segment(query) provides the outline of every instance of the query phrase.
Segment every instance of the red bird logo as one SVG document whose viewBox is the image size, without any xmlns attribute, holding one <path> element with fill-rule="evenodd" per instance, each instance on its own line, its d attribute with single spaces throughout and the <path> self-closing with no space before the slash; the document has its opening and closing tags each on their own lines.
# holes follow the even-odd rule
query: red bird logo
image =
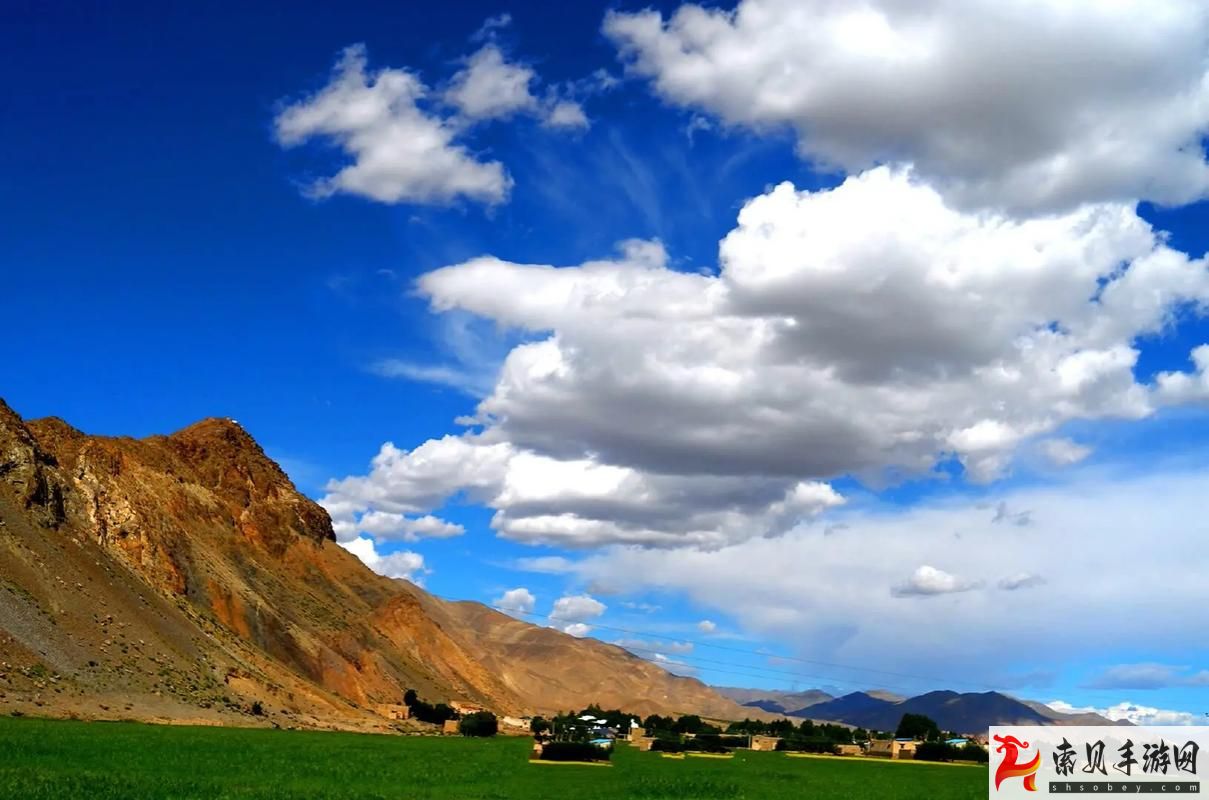
<svg viewBox="0 0 1209 800">
<path fill-rule="evenodd" d="M 1005 736 L 996 735 L 992 738 L 1001 744 L 996 748 L 996 753 L 1005 753 L 996 771 L 995 780 L 996 791 L 1004 780 L 1016 777 L 1022 777 L 1024 786 L 1027 791 L 1036 791 L 1036 774 L 1041 762 L 1041 755 L 1038 751 L 1031 760 L 1025 763 L 1019 763 L 1020 750 L 1029 748 L 1029 744 L 1009 735 Z"/>
</svg>

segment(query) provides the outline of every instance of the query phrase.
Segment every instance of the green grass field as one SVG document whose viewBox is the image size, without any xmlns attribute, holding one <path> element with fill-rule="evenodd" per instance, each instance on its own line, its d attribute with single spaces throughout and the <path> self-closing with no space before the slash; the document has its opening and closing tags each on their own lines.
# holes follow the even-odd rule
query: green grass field
<svg viewBox="0 0 1209 800">
<path fill-rule="evenodd" d="M 974 798 L 985 796 L 986 768 L 789 757 L 776 753 L 738 752 L 733 759 L 669 759 L 619 746 L 611 768 L 527 763 L 530 740 L 517 738 L 483 740 L 220 728 L 200 728 L 8 718 L 0 718 L 0 797 L 28 800 L 170 798 L 435 798 L 443 800 L 575 798 L 645 798 L 651 800 L 699 798 L 829 798 L 861 800 Z"/>
</svg>

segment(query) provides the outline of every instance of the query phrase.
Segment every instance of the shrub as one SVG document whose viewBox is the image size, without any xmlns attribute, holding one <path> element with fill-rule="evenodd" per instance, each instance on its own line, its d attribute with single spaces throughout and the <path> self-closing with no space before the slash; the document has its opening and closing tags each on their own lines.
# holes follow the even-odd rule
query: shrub
<svg viewBox="0 0 1209 800">
<path fill-rule="evenodd" d="M 960 747 L 941 742 L 923 742 L 916 747 L 915 760 L 934 761 L 950 761 L 955 760 L 974 761 L 980 763 L 986 763 L 989 759 L 989 754 L 979 745 L 970 742 Z"/>
<path fill-rule="evenodd" d="M 459 731 L 463 736 L 482 737 L 494 736 L 498 731 L 498 721 L 494 714 L 488 711 L 478 711 L 463 716 L 459 723 Z"/>
<path fill-rule="evenodd" d="M 652 743 L 651 752 L 683 753 L 687 748 L 685 744 L 677 740 L 671 739 L 655 739 Z"/>
<path fill-rule="evenodd" d="M 259 716 L 263 716 L 265 712 L 262 703 L 259 701 L 254 701 L 251 705 L 250 710 L 252 715 Z"/>
<path fill-rule="evenodd" d="M 541 760 L 558 761 L 596 761 L 609 760 L 611 753 L 610 749 L 601 747 L 585 742 L 549 742 L 544 745 L 540 756 Z"/>
<path fill-rule="evenodd" d="M 685 746 L 688 750 L 711 753 L 727 753 L 733 748 L 747 746 L 747 737 L 721 736 L 717 734 L 701 734 L 688 741 Z"/>
<path fill-rule="evenodd" d="M 776 750 L 783 751 L 834 754 L 838 754 L 838 749 L 834 742 L 825 739 L 817 738 L 808 739 L 804 738 L 784 738 L 777 743 Z"/>
</svg>

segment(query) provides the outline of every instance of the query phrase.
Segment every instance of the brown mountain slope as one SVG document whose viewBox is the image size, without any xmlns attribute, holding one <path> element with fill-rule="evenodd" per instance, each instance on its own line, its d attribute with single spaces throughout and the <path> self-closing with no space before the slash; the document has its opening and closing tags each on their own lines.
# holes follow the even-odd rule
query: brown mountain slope
<svg viewBox="0 0 1209 800">
<path fill-rule="evenodd" d="M 433 618 L 471 633 L 470 643 L 481 661 L 517 696 L 535 699 L 542 713 L 581 708 L 586 696 L 605 708 L 633 709 L 642 713 L 677 714 L 693 713 L 719 719 L 769 716 L 757 709 L 743 708 L 696 679 L 675 676 L 618 646 L 591 639 L 578 639 L 573 647 L 568 647 L 565 634 L 517 620 L 477 603 L 434 601 Z"/>
<path fill-rule="evenodd" d="M 376 703 L 397 701 L 409 686 L 428 698 L 470 700 L 504 712 L 551 711 L 598 701 L 647 713 L 677 711 L 741 717 L 745 711 L 692 679 L 676 678 L 618 648 L 522 623 L 475 604 L 444 603 L 412 585 L 377 576 L 335 543 L 327 512 L 302 495 L 242 428 L 230 420 L 208 419 L 176 433 L 142 440 L 88 436 L 53 418 L 25 423 L 0 400 L 0 708 L 32 713 L 245 723 L 254 701 L 267 709 L 267 720 L 284 725 L 385 728 L 369 710 Z"/>
</svg>

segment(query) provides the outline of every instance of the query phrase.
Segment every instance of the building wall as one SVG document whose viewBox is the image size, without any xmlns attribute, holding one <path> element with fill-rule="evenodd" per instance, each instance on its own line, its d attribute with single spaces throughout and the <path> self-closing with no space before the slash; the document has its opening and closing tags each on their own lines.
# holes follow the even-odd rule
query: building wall
<svg viewBox="0 0 1209 800">
<path fill-rule="evenodd" d="M 779 737 L 766 736 L 762 735 L 756 735 L 751 737 L 751 749 L 755 751 L 775 751 L 778 743 L 780 741 Z"/>
<path fill-rule="evenodd" d="M 406 720 L 410 718 L 410 710 L 408 706 L 401 704 L 379 704 L 374 709 L 377 714 L 388 719 L 395 720 Z"/>
</svg>

